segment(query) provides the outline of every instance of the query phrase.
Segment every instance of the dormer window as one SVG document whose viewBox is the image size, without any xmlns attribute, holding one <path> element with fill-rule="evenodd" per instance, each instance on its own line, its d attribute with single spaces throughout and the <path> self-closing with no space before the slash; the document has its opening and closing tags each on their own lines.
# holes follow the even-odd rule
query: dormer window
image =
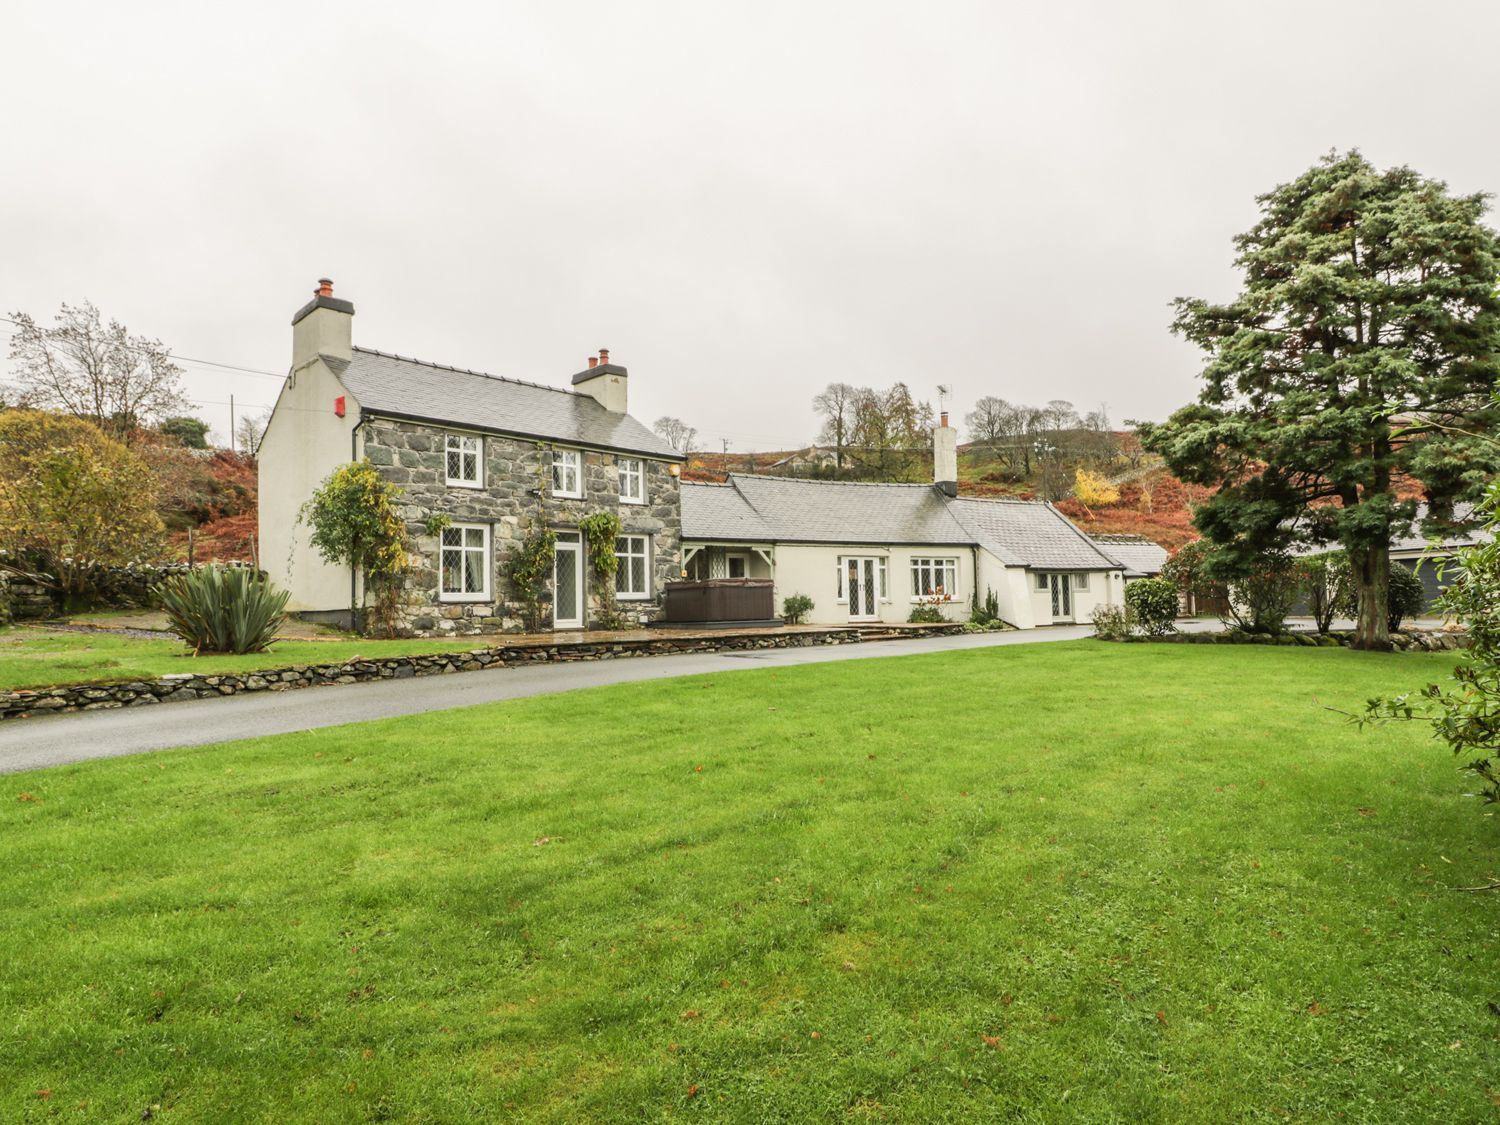
<svg viewBox="0 0 1500 1125">
<path fill-rule="evenodd" d="M 552 494 L 557 497 L 574 498 L 583 498 L 581 452 L 577 450 L 557 449 L 552 454 Z"/>
<path fill-rule="evenodd" d="M 637 504 L 645 504 L 644 463 L 641 459 L 629 458 L 622 458 L 618 460 L 620 497 L 622 503 Z"/>
<path fill-rule="evenodd" d="M 478 488 L 483 487 L 483 437 L 458 434 L 448 434 L 446 438 L 446 483 L 451 486 Z"/>
</svg>

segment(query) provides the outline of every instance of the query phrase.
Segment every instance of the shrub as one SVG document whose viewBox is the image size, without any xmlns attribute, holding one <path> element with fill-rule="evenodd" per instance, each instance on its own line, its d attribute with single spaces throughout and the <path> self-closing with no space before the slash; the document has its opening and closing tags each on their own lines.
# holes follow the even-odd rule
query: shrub
<svg viewBox="0 0 1500 1125">
<path fill-rule="evenodd" d="M 1302 558 L 1297 565 L 1301 584 L 1318 632 L 1326 635 L 1334 617 L 1345 610 L 1352 596 L 1352 578 L 1347 556 L 1343 551 L 1335 550 Z"/>
<path fill-rule="evenodd" d="M 395 631 L 396 601 L 408 562 L 408 532 L 396 506 L 402 490 L 384 479 L 368 460 L 341 466 L 327 477 L 299 511 L 299 520 L 311 526 L 311 543 L 325 562 L 357 569 L 364 577 L 360 594 L 373 591 L 377 599 L 377 613 L 386 631 Z M 351 584 L 350 628 L 358 628 L 360 603 Z"/>
<path fill-rule="evenodd" d="M 976 589 L 972 597 L 970 619 L 971 623 L 982 626 L 989 626 L 1000 621 L 999 613 L 998 598 L 992 588 L 987 588 L 985 597 L 981 603 Z"/>
<path fill-rule="evenodd" d="M 1500 801 L 1500 534 L 1480 545 L 1460 550 L 1453 565 L 1456 576 L 1437 604 L 1440 611 L 1463 622 L 1468 632 L 1469 647 L 1461 653 L 1451 678 L 1403 695 L 1370 701 L 1363 716 L 1356 717 L 1363 722 L 1422 719 L 1430 722 L 1435 735 L 1445 741 L 1478 783 L 1482 800 L 1489 805 Z M 1492 484 L 1479 510 L 1488 531 L 1500 533 L 1500 483 Z M 1499 881 L 1489 889 L 1500 889 Z"/>
<path fill-rule="evenodd" d="M 931 624 L 944 623 L 946 619 L 938 604 L 923 602 L 913 607 L 908 618 L 908 623 Z"/>
<path fill-rule="evenodd" d="M 284 620 L 289 591 L 278 590 L 263 574 L 250 568 L 213 565 L 196 569 L 167 579 L 160 588 L 161 601 L 168 620 L 168 629 L 199 652 L 232 653 L 240 654 L 265 651 Z"/>
<path fill-rule="evenodd" d="M 1283 552 L 1271 551 L 1255 557 L 1229 585 L 1229 615 L 1241 629 L 1251 633 L 1274 635 L 1286 632 L 1285 623 L 1303 588 L 1302 573 L 1297 561 Z"/>
<path fill-rule="evenodd" d="M 1135 623 L 1149 636 L 1163 636 L 1173 631 L 1179 605 L 1177 587 L 1172 581 L 1164 578 L 1148 579 L 1130 582 L 1125 588 L 1125 602 Z"/>
<path fill-rule="evenodd" d="M 1132 630 L 1132 622 L 1127 607 L 1112 605 L 1099 605 L 1093 610 L 1092 619 L 1097 639 L 1117 642 L 1127 640 Z"/>
<path fill-rule="evenodd" d="M 1396 631 L 1405 619 L 1418 617 L 1425 605 L 1425 590 L 1421 581 L 1412 570 L 1398 563 L 1392 563 L 1390 571 L 1388 602 L 1388 626 L 1392 632 Z"/>
<path fill-rule="evenodd" d="M 795 594 L 784 599 L 783 610 L 783 618 L 786 624 L 798 625 L 803 623 L 807 615 L 814 607 L 814 602 L 809 596 L 801 594 Z"/>
</svg>

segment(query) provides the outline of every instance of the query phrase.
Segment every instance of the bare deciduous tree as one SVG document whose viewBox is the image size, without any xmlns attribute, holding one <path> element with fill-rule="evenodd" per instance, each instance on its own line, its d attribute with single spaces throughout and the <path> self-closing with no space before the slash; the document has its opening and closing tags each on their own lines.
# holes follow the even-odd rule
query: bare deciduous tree
<svg viewBox="0 0 1500 1125">
<path fill-rule="evenodd" d="M 675 449 L 684 454 L 690 452 L 698 431 L 677 418 L 670 416 L 662 416 L 653 423 L 653 430 L 664 439 Z"/>
<path fill-rule="evenodd" d="M 239 417 L 236 427 L 236 448 L 239 453 L 251 456 L 256 455 L 270 417 L 268 410 L 254 414 L 247 414 Z"/>
<path fill-rule="evenodd" d="M 166 347 L 159 341 L 132 335 L 117 320 L 104 325 L 97 308 L 87 301 L 80 306 L 62 305 L 53 327 L 45 328 L 23 311 L 11 314 L 16 324 L 9 351 L 24 404 L 61 411 L 96 424 L 112 436 L 130 444 L 136 428 L 181 412 L 187 406 L 180 389 L 181 369 L 174 364 Z"/>
<path fill-rule="evenodd" d="M 845 453 L 854 429 L 858 388 L 844 382 L 836 382 L 830 384 L 813 399 L 813 408 L 825 419 L 818 440 L 834 446 L 837 470 L 843 470 Z"/>
</svg>

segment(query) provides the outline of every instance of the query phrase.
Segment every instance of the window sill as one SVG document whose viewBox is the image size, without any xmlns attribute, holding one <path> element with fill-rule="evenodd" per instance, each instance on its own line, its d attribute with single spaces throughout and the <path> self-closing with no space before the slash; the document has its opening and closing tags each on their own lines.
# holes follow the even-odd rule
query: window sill
<svg viewBox="0 0 1500 1125">
<path fill-rule="evenodd" d="M 651 595 L 648 593 L 632 594 L 616 593 L 616 601 L 623 602 L 647 602 L 651 600 Z"/>
<path fill-rule="evenodd" d="M 549 492 L 552 499 L 567 499 L 580 500 L 584 499 L 584 493 L 573 493 L 554 491 Z"/>
<path fill-rule="evenodd" d="M 439 593 L 438 602 L 448 604 L 455 603 L 474 604 L 492 602 L 493 598 L 489 593 L 477 594 L 445 594 Z"/>
<path fill-rule="evenodd" d="M 645 506 L 648 502 L 644 499 L 633 499 L 621 497 L 619 502 L 623 505 L 636 506 Z"/>
<path fill-rule="evenodd" d="M 445 482 L 448 487 L 463 488 L 474 490 L 482 490 L 485 485 L 481 482 L 477 482 L 454 479 L 450 479 Z"/>
</svg>

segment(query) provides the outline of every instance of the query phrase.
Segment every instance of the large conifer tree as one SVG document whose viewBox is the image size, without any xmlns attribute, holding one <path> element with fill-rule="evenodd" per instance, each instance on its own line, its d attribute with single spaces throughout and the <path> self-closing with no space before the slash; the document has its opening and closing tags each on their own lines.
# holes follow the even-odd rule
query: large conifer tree
<svg viewBox="0 0 1500 1125">
<path fill-rule="evenodd" d="M 1141 426 L 1142 444 L 1161 455 L 1180 478 L 1219 489 L 1194 517 L 1229 571 L 1296 538 L 1343 544 L 1351 561 L 1358 602 L 1357 647 L 1388 648 L 1389 542 L 1411 527 L 1416 502 L 1399 498 L 1403 475 L 1421 487 L 1438 519 L 1451 512 L 1454 501 L 1476 496 L 1494 469 L 1492 451 L 1468 435 L 1494 430 L 1497 415 L 1489 396 L 1500 373 L 1500 237 L 1481 222 L 1488 202 L 1484 195 L 1457 196 L 1405 166 L 1378 172 L 1359 152 L 1331 154 L 1296 179 L 1259 198 L 1261 221 L 1236 241 L 1245 287 L 1230 304 L 1179 298 L 1174 331 L 1203 347 L 1208 356 L 1201 399 L 1162 424 Z"/>
</svg>

